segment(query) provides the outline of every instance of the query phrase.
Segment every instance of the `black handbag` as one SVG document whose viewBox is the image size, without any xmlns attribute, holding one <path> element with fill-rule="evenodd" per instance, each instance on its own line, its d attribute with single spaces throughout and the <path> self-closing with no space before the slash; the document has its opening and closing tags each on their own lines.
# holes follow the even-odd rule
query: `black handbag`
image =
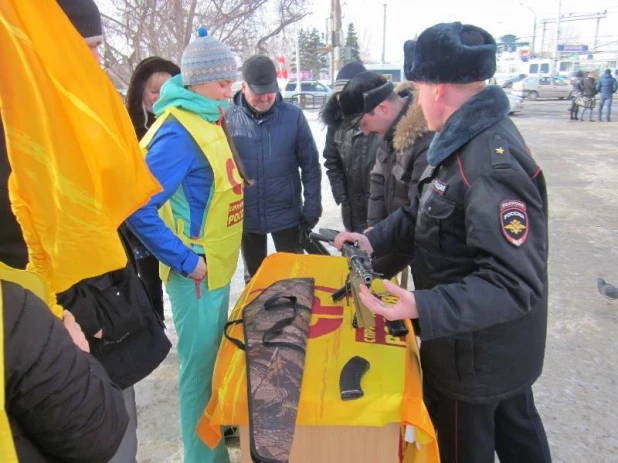
<svg viewBox="0 0 618 463">
<path fill-rule="evenodd" d="M 117 270 L 79 282 L 77 290 L 88 295 L 90 300 L 94 301 L 96 315 L 103 330 L 103 339 L 88 337 L 91 353 L 104 367 L 111 379 L 122 389 L 132 386 L 155 370 L 166 357 L 171 348 L 171 344 L 165 333 L 165 326 L 160 316 L 155 310 L 145 287 L 137 273 L 135 259 L 131 251 L 126 232 L 121 226 L 119 233 L 129 261 L 125 268 Z M 73 304 L 79 304 L 79 299 L 75 299 Z M 59 303 L 63 300 L 59 295 Z"/>
</svg>

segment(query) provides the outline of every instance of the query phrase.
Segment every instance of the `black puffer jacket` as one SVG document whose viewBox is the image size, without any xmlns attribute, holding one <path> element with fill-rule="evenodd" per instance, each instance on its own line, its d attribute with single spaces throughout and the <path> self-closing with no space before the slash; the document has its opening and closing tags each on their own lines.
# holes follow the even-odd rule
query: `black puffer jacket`
<svg viewBox="0 0 618 463">
<path fill-rule="evenodd" d="M 18 285 L 1 281 L 4 330 L 5 367 L 6 409 L 19 461 L 28 463 L 73 462 L 105 463 L 111 459 L 121 442 L 128 424 L 128 420 L 122 393 L 110 380 L 102 366 L 92 357 L 75 346 L 61 321 L 52 315 L 44 302 Z"/>
<path fill-rule="evenodd" d="M 13 268 L 24 269 L 28 263 L 27 249 L 23 237 L 21 229 L 11 209 L 8 192 L 8 181 L 11 171 L 8 159 L 4 129 L 1 117 L 0 120 L 0 260 Z"/>
<path fill-rule="evenodd" d="M 343 224 L 346 230 L 357 232 L 363 232 L 367 227 L 367 208 L 370 192 L 370 173 L 375 163 L 376 152 L 380 143 L 380 138 L 374 135 L 365 136 L 359 128 L 346 131 L 341 129 L 341 114 L 337 98 L 333 94 L 324 106 L 320 115 L 322 122 L 327 125 L 326 144 L 323 152 L 324 162 L 334 199 L 337 204 L 341 204 Z"/>
<path fill-rule="evenodd" d="M 583 89 L 583 96 L 589 98 L 594 98 L 597 92 L 596 84 L 596 80 L 592 77 L 588 77 L 584 80 Z"/>
<path fill-rule="evenodd" d="M 267 112 L 262 114 L 255 114 L 248 105 L 242 93 L 238 92 L 234 97 L 234 104 L 228 107 L 225 114 L 229 131 L 248 178 L 255 182 L 244 189 L 244 232 L 249 233 L 266 234 L 297 227 L 304 219 L 308 222 L 317 222 L 322 213 L 321 194 L 321 172 L 318 152 L 308 123 L 301 109 L 284 101 L 278 93 L 275 102 Z"/>
<path fill-rule="evenodd" d="M 428 153 L 429 166 L 418 183 L 420 195 L 410 208 L 401 208 L 367 234 L 377 256 L 393 252 L 414 252 L 415 294 L 419 317 L 423 374 L 427 385 L 452 398 L 474 403 L 492 402 L 518 394 L 538 378 L 543 368 L 547 319 L 547 259 L 548 255 L 547 198 L 544 177 L 514 124 L 508 117 L 509 103 L 501 88 L 490 86 L 470 100 L 449 118 L 440 134 L 436 135 Z"/>
<path fill-rule="evenodd" d="M 413 103 L 413 95 L 407 90 L 399 93 L 406 98 L 406 104 L 379 146 L 375 165 L 371 173 L 370 196 L 368 210 L 368 226 L 374 226 L 400 207 L 409 205 L 416 194 L 416 186 L 421 175 L 427 165 L 426 154 L 434 134 L 429 131 L 421 107 Z"/>
</svg>

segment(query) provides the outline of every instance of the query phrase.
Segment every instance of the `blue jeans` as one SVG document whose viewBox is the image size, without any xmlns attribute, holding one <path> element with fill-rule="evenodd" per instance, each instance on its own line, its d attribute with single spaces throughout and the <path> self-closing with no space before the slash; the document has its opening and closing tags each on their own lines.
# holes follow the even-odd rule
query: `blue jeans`
<svg viewBox="0 0 618 463">
<path fill-rule="evenodd" d="M 586 111 L 589 111 L 590 113 L 589 121 L 593 121 L 593 108 L 583 108 L 581 113 L 580 120 L 584 120 L 584 115 Z"/>
<path fill-rule="evenodd" d="M 601 95 L 600 100 L 598 115 L 598 120 L 602 122 L 602 112 L 604 105 L 604 104 L 607 100 L 607 110 L 606 119 L 608 122 L 611 121 L 611 113 L 613 94 L 609 94 L 611 95 Z"/>
</svg>

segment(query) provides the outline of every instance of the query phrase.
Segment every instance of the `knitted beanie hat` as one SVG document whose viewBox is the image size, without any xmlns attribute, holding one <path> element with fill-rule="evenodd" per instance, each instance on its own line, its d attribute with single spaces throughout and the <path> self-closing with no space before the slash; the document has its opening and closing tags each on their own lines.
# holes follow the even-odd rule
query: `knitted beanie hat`
<svg viewBox="0 0 618 463">
<path fill-rule="evenodd" d="M 97 6 L 93 0 L 57 0 L 57 2 L 71 22 L 75 28 L 80 33 L 87 43 L 94 43 L 103 41 L 103 31 L 100 12 Z"/>
<path fill-rule="evenodd" d="M 198 37 L 189 43 L 183 53 L 181 60 L 181 66 L 182 84 L 185 86 L 222 80 L 236 80 L 238 76 L 238 66 L 234 55 L 229 48 L 219 41 L 214 38 L 209 36 L 206 28 L 200 27 L 198 31 Z"/>
<path fill-rule="evenodd" d="M 347 82 L 358 74 L 367 70 L 361 62 L 357 61 L 351 61 L 353 62 L 346 63 L 339 71 L 336 77 L 334 88 L 335 92 L 340 92 L 347 83 Z"/>
</svg>

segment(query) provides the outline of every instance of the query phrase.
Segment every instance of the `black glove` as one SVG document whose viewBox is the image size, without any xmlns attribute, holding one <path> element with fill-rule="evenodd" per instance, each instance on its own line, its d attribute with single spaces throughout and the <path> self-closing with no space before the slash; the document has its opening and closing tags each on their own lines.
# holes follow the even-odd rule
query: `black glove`
<svg viewBox="0 0 618 463">
<path fill-rule="evenodd" d="M 353 231 L 352 226 L 353 222 L 352 217 L 352 212 L 350 203 L 347 199 L 341 203 L 341 211 L 343 224 L 346 231 Z"/>
<path fill-rule="evenodd" d="M 302 225 L 304 225 L 307 229 L 312 230 L 317 224 L 319 220 L 319 217 L 317 218 L 303 215 L 302 220 Z"/>
</svg>

